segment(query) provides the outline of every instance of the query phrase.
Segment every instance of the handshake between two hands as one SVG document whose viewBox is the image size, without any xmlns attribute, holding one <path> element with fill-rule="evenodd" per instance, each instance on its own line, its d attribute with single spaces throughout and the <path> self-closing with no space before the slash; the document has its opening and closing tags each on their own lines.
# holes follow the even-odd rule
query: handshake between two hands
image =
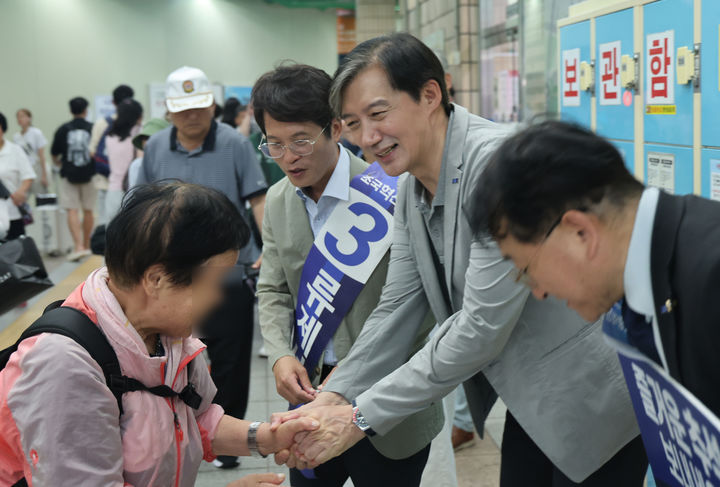
<svg viewBox="0 0 720 487">
<path fill-rule="evenodd" d="M 319 392 L 313 401 L 295 410 L 272 414 L 270 431 L 276 435 L 276 445 L 275 461 L 278 465 L 285 464 L 289 467 L 301 469 L 313 468 L 341 454 L 362 439 L 365 435 L 352 421 L 352 406 L 340 395 L 330 392 Z M 316 421 L 307 421 L 302 418 L 311 418 Z"/>
</svg>

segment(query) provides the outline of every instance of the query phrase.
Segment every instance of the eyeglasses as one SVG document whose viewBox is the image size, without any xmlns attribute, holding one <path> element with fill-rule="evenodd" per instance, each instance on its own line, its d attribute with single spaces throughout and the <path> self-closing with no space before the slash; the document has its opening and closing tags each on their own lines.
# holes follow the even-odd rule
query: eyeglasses
<svg viewBox="0 0 720 487">
<path fill-rule="evenodd" d="M 520 283 L 532 288 L 535 287 L 536 283 L 529 274 L 529 268 L 538 255 L 542 247 L 556 228 L 558 227 L 561 222 L 564 215 L 563 214 L 553 223 L 546 233 L 542 241 L 537 248 L 526 266 L 521 269 L 515 269 L 515 282 Z"/>
<path fill-rule="evenodd" d="M 329 124 L 325 126 L 314 140 L 308 140 L 304 139 L 300 140 L 296 140 L 287 145 L 276 143 L 261 143 L 257 148 L 266 156 L 275 159 L 279 159 L 283 157 L 287 149 L 299 156 L 306 156 L 312 154 L 316 143 L 329 126 Z M 266 140 L 264 134 L 262 140 Z"/>
</svg>

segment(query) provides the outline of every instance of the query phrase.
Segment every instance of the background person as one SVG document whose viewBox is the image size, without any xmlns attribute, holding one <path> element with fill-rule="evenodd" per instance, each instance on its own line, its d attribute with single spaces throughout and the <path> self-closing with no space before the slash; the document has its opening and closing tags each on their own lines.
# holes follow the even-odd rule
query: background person
<svg viewBox="0 0 720 487">
<path fill-rule="evenodd" d="M 94 217 L 93 213 L 97 197 L 97 191 L 92 181 L 95 171 L 95 166 L 90 155 L 89 144 L 92 125 L 86 121 L 88 102 L 84 97 L 76 97 L 69 101 L 70 111 L 74 119 L 60 126 L 55 133 L 51 149 L 51 153 L 55 164 L 60 167 L 61 181 L 59 191 L 60 206 L 67 211 L 68 224 L 74 243 L 74 251 L 69 254 L 67 260 L 76 261 L 90 254 L 90 238 L 94 224 Z M 82 223 L 80 219 L 80 211 L 82 211 Z"/>
<path fill-rule="evenodd" d="M 5 201 L 6 210 L 8 214 L 9 225 L 5 233 L 5 239 L 10 240 L 15 239 L 25 234 L 25 226 L 22 216 L 18 207 L 26 203 L 30 189 L 36 176 L 30 161 L 22 148 L 4 137 L 7 130 L 7 118 L 0 112 L 0 180 L 10 194 L 9 201 Z"/>
<path fill-rule="evenodd" d="M 140 103 L 132 99 L 126 99 L 117 106 L 116 118 L 112 122 L 105 140 L 106 151 L 110 168 L 107 193 L 105 200 L 105 214 L 108 221 L 119 211 L 124 194 L 128 187 L 126 178 L 130 165 L 135 158 L 136 149 L 133 143 L 133 137 L 139 132 L 143 111 Z"/>
<path fill-rule="evenodd" d="M 110 172 L 108 156 L 106 150 L 105 143 L 108 131 L 117 115 L 117 112 L 111 116 L 98 118 L 92 126 L 91 137 L 89 143 L 89 150 L 94 162 L 96 169 L 96 173 L 93 178 L 93 182 L 97 191 L 97 199 L 98 223 L 102 225 L 108 222 L 105 213 L 105 200 L 109 183 L 108 179 Z M 112 104 L 117 107 L 121 102 L 127 99 L 132 99 L 134 95 L 134 91 L 129 85 L 121 84 L 116 87 L 112 93 Z"/>
<path fill-rule="evenodd" d="M 47 193 L 49 185 L 45 157 L 45 148 L 47 144 L 47 140 L 40 129 L 32 125 L 32 114 L 28 108 L 21 108 L 16 113 L 16 117 L 21 130 L 14 135 L 13 139 L 15 143 L 23 149 L 33 165 L 33 169 L 38 176 L 33 183 L 31 190 L 32 193 L 37 194 Z"/>
<path fill-rule="evenodd" d="M 166 103 L 173 125 L 155 134 L 148 140 L 138 180 L 139 183 L 175 179 L 202 185 L 221 191 L 234 203 L 247 223 L 250 219 L 245 203 L 250 206 L 255 223 L 261 229 L 267 186 L 253 149 L 248 140 L 227 125 L 214 121 L 215 104 L 211 88 L 207 75 L 197 68 L 181 67 L 168 75 Z M 207 325 L 203 328 L 212 368 L 211 373 L 218 390 L 215 400 L 229 415 L 241 418 L 245 415 L 248 399 L 252 342 L 254 322 L 254 290 L 248 282 L 259 269 L 261 261 L 260 250 L 255 240 L 251 238 L 240 251 L 237 264 L 225 282 L 225 296 L 220 305 L 207 319 Z M 237 458 L 221 456 L 216 466 L 232 469 L 238 465 Z"/>
</svg>

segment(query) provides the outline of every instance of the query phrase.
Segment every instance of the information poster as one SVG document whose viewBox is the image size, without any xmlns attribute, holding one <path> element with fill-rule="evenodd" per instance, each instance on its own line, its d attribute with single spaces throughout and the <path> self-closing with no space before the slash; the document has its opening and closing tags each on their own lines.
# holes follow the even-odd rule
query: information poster
<svg viewBox="0 0 720 487">
<path fill-rule="evenodd" d="M 710 182 L 711 186 L 710 191 L 710 198 L 716 201 L 720 201 L 720 159 L 710 159 Z"/>
<path fill-rule="evenodd" d="M 654 187 L 661 189 L 671 194 L 674 194 L 675 186 L 675 175 L 674 171 L 675 165 L 675 155 L 667 153 L 648 152 L 647 159 L 647 167 L 648 185 Z"/>
<path fill-rule="evenodd" d="M 95 95 L 94 100 L 94 112 L 93 110 L 94 118 L 90 121 L 95 121 L 106 117 L 114 115 L 116 111 L 116 107 L 113 103 L 112 95 Z"/>
<path fill-rule="evenodd" d="M 164 119 L 167 110 L 165 102 L 165 89 L 166 91 L 165 83 L 149 83 L 149 89 L 150 111 L 151 118 L 157 118 Z"/>
</svg>

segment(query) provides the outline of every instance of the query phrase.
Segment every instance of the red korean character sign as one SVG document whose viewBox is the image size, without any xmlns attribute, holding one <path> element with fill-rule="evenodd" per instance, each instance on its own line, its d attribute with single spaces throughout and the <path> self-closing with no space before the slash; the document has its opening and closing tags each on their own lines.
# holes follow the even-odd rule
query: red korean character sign
<svg viewBox="0 0 720 487">
<path fill-rule="evenodd" d="M 675 82 L 675 61 L 674 30 L 666 31 L 647 35 L 646 51 L 646 105 L 675 105 L 675 100 L 674 86 Z"/>
<path fill-rule="evenodd" d="M 614 41 L 605 43 L 599 45 L 599 69 L 598 74 L 600 83 L 598 96 L 600 105 L 621 105 L 621 99 L 620 66 L 621 41 Z"/>
<path fill-rule="evenodd" d="M 562 51 L 562 105 L 580 107 L 580 49 L 576 48 Z"/>
</svg>

